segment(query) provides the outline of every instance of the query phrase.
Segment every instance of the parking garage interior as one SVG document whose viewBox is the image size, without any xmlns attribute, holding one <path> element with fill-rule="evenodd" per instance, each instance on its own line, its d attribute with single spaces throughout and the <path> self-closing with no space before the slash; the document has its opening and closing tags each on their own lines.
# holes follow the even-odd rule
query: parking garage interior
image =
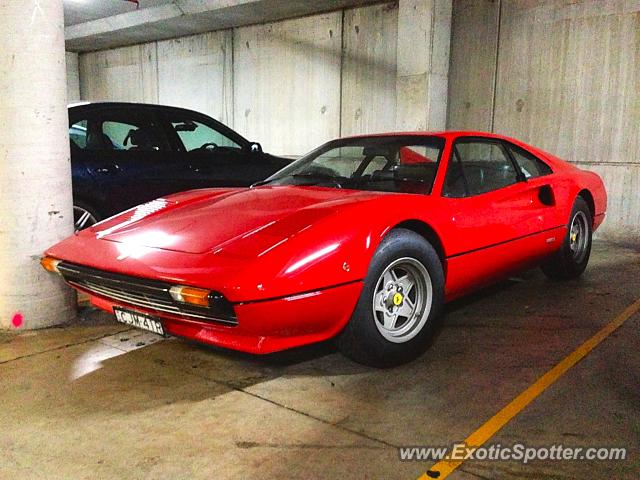
<svg viewBox="0 0 640 480">
<path fill-rule="evenodd" d="M 404 0 L 385 2 L 365 0 L 205 0 L 8 0 L 0 3 L 0 432 L 0 478 L 316 478 L 320 479 L 455 478 L 638 478 L 640 446 L 638 325 L 640 320 L 640 3 L 621 0 Z M 293 160 L 334 138 L 383 132 L 444 131 L 492 132 L 521 140 L 600 176 L 607 190 L 607 217 L 595 233 L 589 266 L 581 277 L 564 282 L 548 280 L 538 268 L 527 270 L 447 304 L 428 350 L 413 362 L 385 370 L 358 364 L 339 354 L 333 340 L 266 355 L 253 355 L 135 329 L 118 322 L 42 268 L 40 261 L 47 248 L 75 233 L 68 105 L 126 101 L 191 109 L 211 117 L 270 155 Z M 624 448 L 624 459 L 473 459 L 403 459 L 409 447 L 450 447 L 460 441 L 474 446 Z"/>
</svg>

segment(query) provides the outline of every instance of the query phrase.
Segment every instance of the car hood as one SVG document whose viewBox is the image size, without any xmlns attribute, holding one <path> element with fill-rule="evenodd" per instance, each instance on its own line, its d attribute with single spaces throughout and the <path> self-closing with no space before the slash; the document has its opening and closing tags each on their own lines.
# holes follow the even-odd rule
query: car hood
<svg viewBox="0 0 640 480">
<path fill-rule="evenodd" d="M 340 206 L 370 199 L 387 194 L 383 193 L 318 187 L 284 186 L 264 186 L 250 189 L 214 189 L 191 192 L 149 202 L 83 231 L 80 235 L 93 235 L 102 240 L 125 243 L 129 245 L 162 249 L 188 253 L 201 253 L 220 250 L 240 240 L 249 245 L 251 238 L 264 238 L 268 236 L 271 241 L 288 237 L 307 228 L 319 219 L 336 213 Z"/>
</svg>

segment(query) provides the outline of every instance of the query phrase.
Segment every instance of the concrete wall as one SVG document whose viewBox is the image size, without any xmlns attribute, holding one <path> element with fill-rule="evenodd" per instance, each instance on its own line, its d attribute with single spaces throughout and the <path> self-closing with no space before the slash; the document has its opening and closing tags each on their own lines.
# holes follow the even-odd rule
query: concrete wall
<svg viewBox="0 0 640 480">
<path fill-rule="evenodd" d="M 158 44 L 154 43 L 145 44 L 79 55 L 80 88 L 82 100 L 116 100 L 120 101 L 158 103 L 158 71 L 157 52 Z"/>
<path fill-rule="evenodd" d="M 66 66 L 67 92 L 67 102 L 70 103 L 78 102 L 80 98 L 79 67 L 78 62 L 78 53 L 66 52 L 65 56 Z"/>
<path fill-rule="evenodd" d="M 347 10 L 344 15 L 342 66 L 341 135 L 348 135 L 369 132 L 393 130 L 395 126 L 396 108 L 397 45 L 398 31 L 398 8 L 394 2 L 366 8 Z"/>
<path fill-rule="evenodd" d="M 241 132 L 250 138 L 261 141 L 268 150 L 290 155 L 299 154 L 340 134 L 340 93 L 342 16 L 341 11 L 322 15 L 236 29 L 234 33 L 234 126 Z"/>
<path fill-rule="evenodd" d="M 413 128 L 444 128 L 446 105 L 446 88 L 448 64 L 451 0 L 402 0 L 289 20 L 103 51 L 80 54 L 79 62 L 82 100 L 139 101 L 184 106 L 205 112 L 221 120 L 248 138 L 262 143 L 267 152 L 285 155 L 299 155 L 328 140 L 342 135 L 388 131 L 409 125 Z M 410 80 L 417 78 L 423 87 L 418 93 L 404 87 L 403 70 Z M 421 36 L 406 26 L 416 11 L 421 14 L 413 23 L 422 25 Z M 404 47 L 414 49 L 411 55 L 397 61 Z M 398 114 L 397 104 L 407 107 Z"/>
<path fill-rule="evenodd" d="M 454 0 L 453 9 L 450 58 L 447 126 L 451 128 L 469 130 L 491 131 L 493 123 L 494 91 L 498 35 L 499 1 L 491 0 Z"/>
<path fill-rule="evenodd" d="M 397 49 L 398 63 L 396 125 L 398 129 L 403 131 L 412 130 L 442 130 L 446 124 L 448 75 L 449 65 L 451 14 L 451 0 L 400 0 L 400 10 L 398 20 L 398 42 Z"/>
<path fill-rule="evenodd" d="M 153 100 L 166 104 L 180 106 L 200 111 L 220 120 L 224 123 L 233 123 L 233 101 L 232 80 L 233 40 L 232 31 L 226 30 L 172 40 L 157 42 L 157 98 Z"/>
<path fill-rule="evenodd" d="M 448 128 L 489 129 L 522 139 L 601 175 L 608 189 L 609 197 L 608 216 L 600 235 L 628 242 L 640 243 L 640 58 L 640 3 L 620 0 L 600 1 L 531 0 L 523 1 L 455 0 L 454 4 Z"/>
</svg>

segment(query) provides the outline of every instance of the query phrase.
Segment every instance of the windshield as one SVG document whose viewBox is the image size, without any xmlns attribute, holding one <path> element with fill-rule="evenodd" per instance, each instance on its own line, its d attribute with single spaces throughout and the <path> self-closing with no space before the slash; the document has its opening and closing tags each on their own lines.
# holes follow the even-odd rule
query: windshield
<svg viewBox="0 0 640 480">
<path fill-rule="evenodd" d="M 354 138 L 333 141 L 328 143 L 288 166 L 260 184 L 317 186 L 408 193 L 430 194 L 445 141 L 442 137 L 428 136 L 382 136 L 380 137 Z"/>
</svg>

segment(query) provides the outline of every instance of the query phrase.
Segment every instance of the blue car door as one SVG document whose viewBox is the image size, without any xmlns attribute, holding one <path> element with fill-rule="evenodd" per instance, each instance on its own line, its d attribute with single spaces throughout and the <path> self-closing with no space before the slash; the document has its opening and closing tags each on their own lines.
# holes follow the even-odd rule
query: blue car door
<svg viewBox="0 0 640 480">
<path fill-rule="evenodd" d="M 164 130 L 150 109 L 138 109 L 110 108 L 101 110 L 87 127 L 87 150 L 92 152 L 89 162 L 92 173 L 108 206 L 109 215 L 164 195 L 190 188 L 190 185 L 180 182 L 183 177 L 178 169 L 186 167 L 177 156 L 178 152 L 173 151 Z"/>
</svg>

